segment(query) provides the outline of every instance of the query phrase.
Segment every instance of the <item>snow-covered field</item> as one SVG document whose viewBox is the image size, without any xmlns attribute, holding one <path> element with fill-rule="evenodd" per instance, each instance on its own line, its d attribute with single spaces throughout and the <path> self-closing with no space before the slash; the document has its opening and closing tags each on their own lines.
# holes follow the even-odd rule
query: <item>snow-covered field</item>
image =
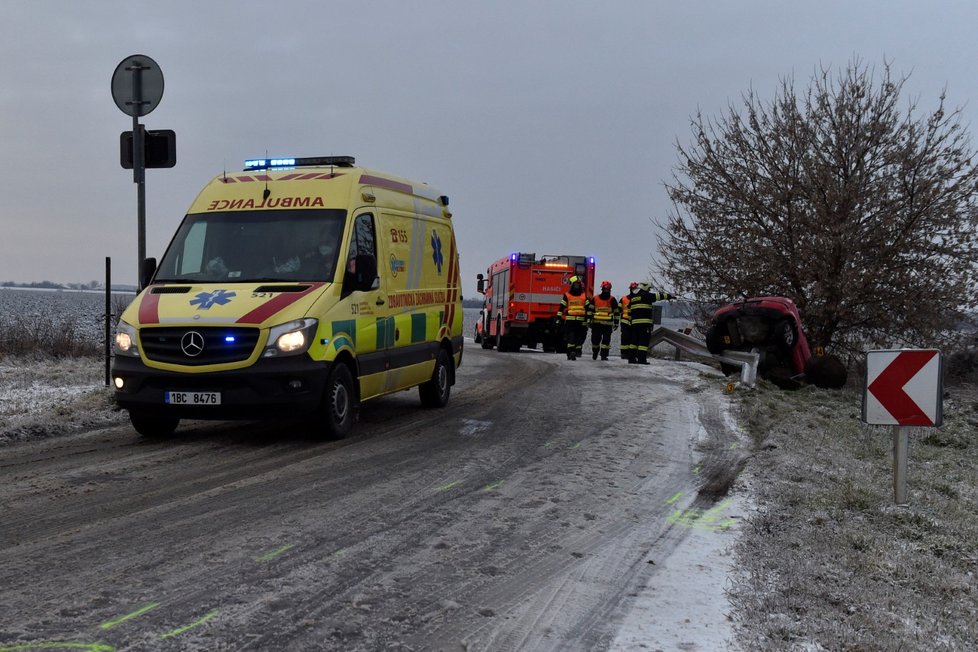
<svg viewBox="0 0 978 652">
<path fill-rule="evenodd" d="M 55 357 L 53 351 L 39 350 L 35 354 L 12 357 L 0 355 L 0 443 L 37 437 L 57 435 L 82 429 L 124 422 L 124 414 L 115 410 L 105 380 L 105 360 L 100 357 Z M 74 338 L 91 343 L 93 350 L 99 350 L 103 343 L 105 302 L 104 294 L 92 292 L 27 290 L 0 288 L 0 329 L 26 331 L 21 334 L 44 340 L 39 331 L 46 330 L 71 329 Z M 116 309 L 132 297 L 122 297 L 111 300 Z"/>
</svg>

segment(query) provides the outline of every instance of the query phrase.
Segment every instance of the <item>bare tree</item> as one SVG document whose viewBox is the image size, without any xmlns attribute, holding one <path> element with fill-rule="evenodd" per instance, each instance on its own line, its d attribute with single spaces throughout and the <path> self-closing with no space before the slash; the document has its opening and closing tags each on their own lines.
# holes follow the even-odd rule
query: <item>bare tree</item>
<svg viewBox="0 0 978 652">
<path fill-rule="evenodd" d="M 677 143 L 680 161 L 667 188 L 674 209 L 659 221 L 660 272 L 678 292 L 704 301 L 770 294 L 791 297 L 798 306 L 812 344 L 835 346 L 853 353 L 868 345 L 936 345 L 946 340 L 964 313 L 974 311 L 977 302 L 978 254 L 976 196 L 978 173 L 967 130 L 960 123 L 960 109 L 946 110 L 944 92 L 932 112 L 920 118 L 916 100 L 909 100 L 903 112 L 898 105 L 907 75 L 894 80 L 888 63 L 875 84 L 875 72 L 855 61 L 836 77 L 824 67 L 813 76 L 804 95 L 796 94 L 793 79 L 782 79 L 775 100 L 765 104 L 751 88 L 742 98 L 744 105 L 713 121 L 698 114 L 690 121 L 694 140 L 688 147 Z"/>
</svg>

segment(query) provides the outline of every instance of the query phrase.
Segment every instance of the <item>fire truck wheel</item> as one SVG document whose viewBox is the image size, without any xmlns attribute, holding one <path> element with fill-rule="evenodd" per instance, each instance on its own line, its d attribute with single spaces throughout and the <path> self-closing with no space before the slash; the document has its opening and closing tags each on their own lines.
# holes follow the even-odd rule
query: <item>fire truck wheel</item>
<svg viewBox="0 0 978 652">
<path fill-rule="evenodd" d="M 336 363 L 331 371 L 327 380 L 323 401 L 316 415 L 315 420 L 317 427 L 324 428 L 326 437 L 332 439 L 341 439 L 351 432 L 354 423 L 355 397 L 352 378 L 348 367 L 341 363 Z"/>
<path fill-rule="evenodd" d="M 419 392 L 422 405 L 428 408 L 440 408 L 446 406 L 449 400 L 451 384 L 452 364 L 451 358 L 444 349 L 440 349 L 435 364 L 431 380 L 419 386 Z"/>
<path fill-rule="evenodd" d="M 153 416 L 134 411 L 130 411 L 129 415 L 132 426 L 140 435 L 150 438 L 162 438 L 171 435 L 176 429 L 179 423 L 179 418 Z"/>
<path fill-rule="evenodd" d="M 478 326 L 476 326 L 474 330 L 474 336 L 473 338 L 475 343 L 481 343 L 482 341 L 482 337 L 481 332 Z"/>
</svg>

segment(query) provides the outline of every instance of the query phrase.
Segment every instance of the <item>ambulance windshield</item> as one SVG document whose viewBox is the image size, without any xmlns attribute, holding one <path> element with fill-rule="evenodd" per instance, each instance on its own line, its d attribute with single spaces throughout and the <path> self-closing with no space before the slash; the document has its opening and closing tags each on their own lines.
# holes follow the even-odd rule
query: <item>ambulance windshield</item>
<svg viewBox="0 0 978 652">
<path fill-rule="evenodd" d="M 160 262 L 154 282 L 218 282 L 333 281 L 346 215 L 344 210 L 263 210 L 191 214 L 187 215 Z"/>
</svg>

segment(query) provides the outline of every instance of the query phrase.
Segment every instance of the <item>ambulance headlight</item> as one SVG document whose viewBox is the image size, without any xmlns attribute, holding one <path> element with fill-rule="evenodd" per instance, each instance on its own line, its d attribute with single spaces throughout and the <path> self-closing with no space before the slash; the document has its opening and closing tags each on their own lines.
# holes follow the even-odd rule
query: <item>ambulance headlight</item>
<svg viewBox="0 0 978 652">
<path fill-rule="evenodd" d="M 313 341 L 318 325 L 318 320 L 309 318 L 289 322 L 272 327 L 269 332 L 268 345 L 264 350 L 263 357 L 274 357 L 300 354 L 306 352 Z"/>
<path fill-rule="evenodd" d="M 136 341 L 136 329 L 131 325 L 121 320 L 117 325 L 115 339 L 115 354 L 138 357 L 139 353 Z"/>
</svg>

